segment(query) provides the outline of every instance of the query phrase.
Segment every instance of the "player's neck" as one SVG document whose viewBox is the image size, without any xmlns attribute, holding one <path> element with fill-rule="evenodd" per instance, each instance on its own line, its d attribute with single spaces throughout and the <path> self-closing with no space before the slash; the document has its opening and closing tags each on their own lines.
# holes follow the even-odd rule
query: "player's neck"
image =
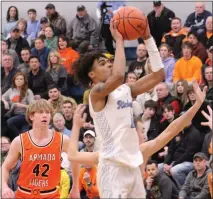
<svg viewBox="0 0 213 199">
<path fill-rule="evenodd" d="M 43 138 L 47 138 L 49 135 L 49 131 L 48 127 L 42 127 L 44 128 L 38 127 L 33 127 L 31 133 L 32 136 L 37 139 L 38 137 L 38 139 Z"/>
</svg>

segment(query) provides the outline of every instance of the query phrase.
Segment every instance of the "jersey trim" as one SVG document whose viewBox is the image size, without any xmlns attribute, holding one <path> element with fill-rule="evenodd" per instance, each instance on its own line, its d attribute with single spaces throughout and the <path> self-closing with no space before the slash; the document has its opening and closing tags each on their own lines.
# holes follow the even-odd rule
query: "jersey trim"
<svg viewBox="0 0 213 199">
<path fill-rule="evenodd" d="M 52 131 L 53 132 L 51 140 L 49 141 L 50 142 L 43 146 L 40 146 L 33 142 L 33 141 L 30 135 L 29 131 L 27 132 L 29 139 L 33 145 L 39 148 L 44 148 L 50 145 L 54 139 L 55 135 L 55 133 L 56 132 Z"/>
<path fill-rule="evenodd" d="M 20 161 L 23 162 L 24 158 L 24 151 L 23 138 L 22 134 L 18 135 L 20 136 L 21 146 L 21 154 Z"/>
</svg>

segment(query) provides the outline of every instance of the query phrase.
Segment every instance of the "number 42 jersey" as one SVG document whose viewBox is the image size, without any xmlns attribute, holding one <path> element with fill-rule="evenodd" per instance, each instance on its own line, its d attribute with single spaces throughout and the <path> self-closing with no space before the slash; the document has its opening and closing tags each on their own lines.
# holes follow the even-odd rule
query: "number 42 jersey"
<svg viewBox="0 0 213 199">
<path fill-rule="evenodd" d="M 40 193 L 46 193 L 45 195 L 49 193 L 48 189 L 49 190 L 55 190 L 56 186 L 60 184 L 60 173 L 61 157 L 63 138 L 62 134 L 58 132 L 54 132 L 51 141 L 47 145 L 43 146 L 39 146 L 34 143 L 30 136 L 29 131 L 20 135 L 21 139 L 22 149 L 22 161 L 20 171 L 20 175 L 18 180 L 18 184 L 19 188 L 18 191 L 24 192 L 27 194 L 27 191 L 25 192 L 25 189 L 31 191 L 31 195 L 33 190 L 37 190 Z"/>
</svg>

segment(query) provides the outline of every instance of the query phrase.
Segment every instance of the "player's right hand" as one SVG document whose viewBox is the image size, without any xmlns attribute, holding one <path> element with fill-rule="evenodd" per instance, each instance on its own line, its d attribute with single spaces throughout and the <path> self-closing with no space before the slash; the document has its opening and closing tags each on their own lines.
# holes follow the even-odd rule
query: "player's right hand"
<svg viewBox="0 0 213 199">
<path fill-rule="evenodd" d="M 3 186 L 2 189 L 2 199 L 10 199 L 15 198 L 15 195 L 13 191 L 7 186 Z"/>
<path fill-rule="evenodd" d="M 123 38 L 121 34 L 118 30 L 118 22 L 114 20 L 111 20 L 110 23 L 110 30 L 113 37 L 115 41 L 119 41 L 117 40 L 123 41 Z"/>
</svg>

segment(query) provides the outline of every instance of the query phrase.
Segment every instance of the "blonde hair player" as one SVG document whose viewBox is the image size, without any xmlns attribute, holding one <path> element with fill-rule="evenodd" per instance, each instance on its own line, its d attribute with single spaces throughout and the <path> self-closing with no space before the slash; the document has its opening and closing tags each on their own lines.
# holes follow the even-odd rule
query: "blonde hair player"
<svg viewBox="0 0 213 199">
<path fill-rule="evenodd" d="M 57 186 L 60 182 L 60 176 L 61 154 L 63 151 L 67 152 L 69 141 L 69 137 L 58 132 L 55 132 L 49 129 L 49 124 L 52 118 L 52 114 L 53 112 L 51 107 L 46 100 L 42 99 L 37 101 L 36 101 L 28 106 L 26 114 L 26 118 L 30 125 L 32 125 L 32 129 L 29 131 L 22 134 L 14 139 L 11 144 L 8 155 L 5 160 L 2 166 L 2 198 L 28 198 L 26 199 L 34 198 L 38 198 L 42 199 L 49 198 L 59 198 L 60 196 Z M 14 167 L 14 166 L 20 157 L 22 161 L 20 169 L 20 175 L 17 183 L 18 185 L 18 189 L 15 194 L 7 185 L 10 170 Z M 74 182 L 78 181 L 78 176 L 73 175 Z"/>
</svg>

